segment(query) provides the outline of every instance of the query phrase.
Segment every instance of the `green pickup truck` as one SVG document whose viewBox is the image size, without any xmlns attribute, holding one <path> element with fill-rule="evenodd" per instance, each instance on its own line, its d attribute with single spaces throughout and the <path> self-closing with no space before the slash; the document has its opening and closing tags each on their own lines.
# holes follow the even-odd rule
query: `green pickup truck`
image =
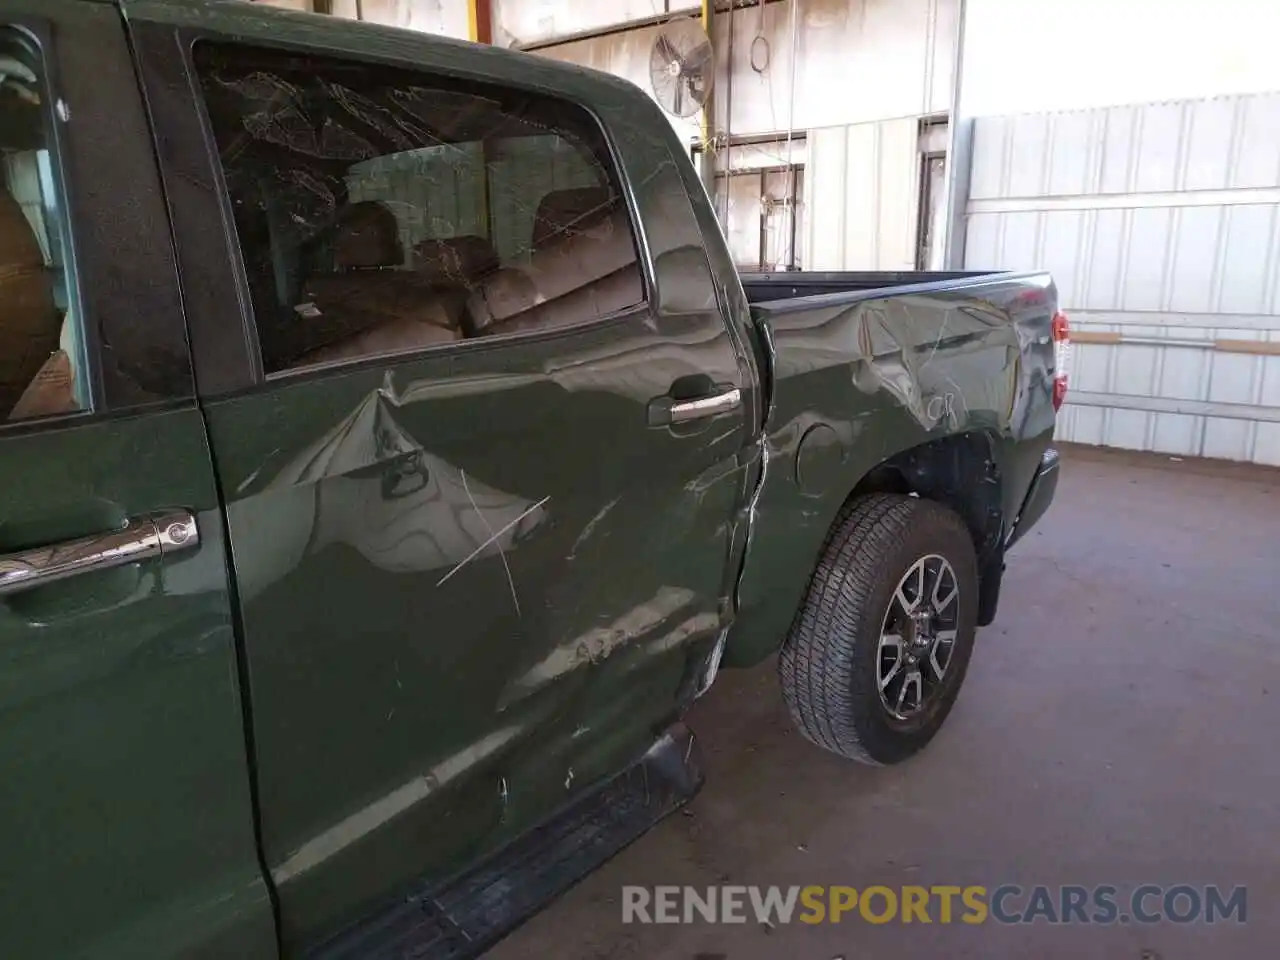
<svg viewBox="0 0 1280 960">
<path fill-rule="evenodd" d="M 749 666 L 776 654 L 783 696 L 806 738 L 851 759 L 892 764 L 924 746 L 943 722 L 961 685 L 978 627 L 994 618 L 1007 549 L 1046 511 L 1057 481 L 1054 422 L 1065 391 L 1068 330 L 1048 275 L 737 273 L 695 169 L 664 115 L 639 88 L 602 74 L 508 51 L 236 2 L 0 0 L 0 598 L 0 955 L 6 958 L 456 958 L 475 954 L 690 797 L 702 781 L 697 748 L 681 717 L 723 666 Z"/>
</svg>

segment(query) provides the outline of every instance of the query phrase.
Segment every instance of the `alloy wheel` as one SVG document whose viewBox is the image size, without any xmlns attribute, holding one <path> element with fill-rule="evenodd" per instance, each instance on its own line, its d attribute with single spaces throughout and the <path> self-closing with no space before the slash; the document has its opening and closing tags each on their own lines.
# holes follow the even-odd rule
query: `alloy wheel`
<svg viewBox="0 0 1280 960">
<path fill-rule="evenodd" d="M 937 696 L 951 663 L 958 632 L 961 597 L 957 577 L 950 563 L 941 555 L 931 554 L 914 561 L 897 584 L 884 617 L 876 653 L 876 678 L 881 704 L 896 721 L 909 721 L 926 709 Z"/>
</svg>

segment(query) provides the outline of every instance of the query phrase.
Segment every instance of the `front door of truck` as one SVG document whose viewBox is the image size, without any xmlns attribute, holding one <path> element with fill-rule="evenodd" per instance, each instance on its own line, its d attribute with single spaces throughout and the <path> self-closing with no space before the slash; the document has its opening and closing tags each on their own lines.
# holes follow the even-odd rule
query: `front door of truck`
<svg viewBox="0 0 1280 960">
<path fill-rule="evenodd" d="M 277 887 L 286 949 L 316 942 L 419 876 L 441 878 L 549 815 L 582 789 L 634 761 L 688 699 L 729 612 L 727 571 L 743 484 L 737 457 L 750 432 L 739 355 L 717 312 L 704 254 L 695 242 L 664 245 L 666 219 L 649 234 L 650 250 L 695 293 L 690 303 L 640 256 L 635 217 L 642 201 L 693 222 L 681 185 L 629 201 L 599 123 L 528 65 L 531 91 L 454 74 L 457 47 L 405 39 L 402 66 L 361 61 L 358 29 L 349 54 L 303 49 L 315 36 L 282 15 L 269 32 L 256 17 L 135 4 L 131 14 L 175 207 L 180 260 L 202 298 L 188 298 L 200 385 L 229 522 L 249 671 L 265 859 Z M 187 150 L 204 114 L 213 146 L 203 159 Z M 211 243 L 218 222 L 227 230 L 223 250 Z M 669 154 L 649 181 L 661 185 Z"/>
<path fill-rule="evenodd" d="M 0 519 L 0 951 L 12 958 L 272 957 L 276 945 L 268 891 L 257 863 L 220 512 L 204 427 L 196 404 L 173 259 L 150 139 L 119 13 L 110 5 L 52 0 L 0 1 Z"/>
</svg>

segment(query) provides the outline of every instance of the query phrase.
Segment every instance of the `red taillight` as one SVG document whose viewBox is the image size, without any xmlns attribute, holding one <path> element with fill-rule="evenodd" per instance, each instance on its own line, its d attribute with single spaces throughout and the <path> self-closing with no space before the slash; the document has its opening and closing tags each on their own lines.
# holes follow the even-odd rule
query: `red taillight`
<svg viewBox="0 0 1280 960">
<path fill-rule="evenodd" d="M 1055 313 L 1052 322 L 1052 338 L 1054 345 L 1054 374 L 1052 400 L 1055 411 L 1060 410 L 1067 392 L 1071 357 L 1071 349 L 1069 323 L 1065 314 L 1060 311 Z"/>
</svg>

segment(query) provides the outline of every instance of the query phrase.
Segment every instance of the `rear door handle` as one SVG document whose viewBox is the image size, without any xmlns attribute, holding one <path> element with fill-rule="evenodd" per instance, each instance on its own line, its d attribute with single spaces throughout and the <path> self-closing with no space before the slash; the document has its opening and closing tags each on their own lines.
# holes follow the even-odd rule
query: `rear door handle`
<svg viewBox="0 0 1280 960">
<path fill-rule="evenodd" d="M 667 426 L 715 416 L 740 408 L 742 403 L 741 389 L 735 387 L 716 393 L 690 400 L 674 400 L 669 396 L 659 397 L 649 403 L 648 412 L 648 421 L 651 426 Z"/>
<path fill-rule="evenodd" d="M 721 414 L 740 408 L 742 403 L 741 390 L 735 387 L 718 394 L 693 400 L 673 403 L 671 407 L 671 422 L 680 423 Z"/>
<path fill-rule="evenodd" d="M 116 567 L 193 548 L 200 542 L 196 519 L 187 511 L 169 511 L 130 519 L 122 528 L 105 533 L 66 541 L 13 553 L 0 555 L 0 598 L 83 573 Z"/>
</svg>

